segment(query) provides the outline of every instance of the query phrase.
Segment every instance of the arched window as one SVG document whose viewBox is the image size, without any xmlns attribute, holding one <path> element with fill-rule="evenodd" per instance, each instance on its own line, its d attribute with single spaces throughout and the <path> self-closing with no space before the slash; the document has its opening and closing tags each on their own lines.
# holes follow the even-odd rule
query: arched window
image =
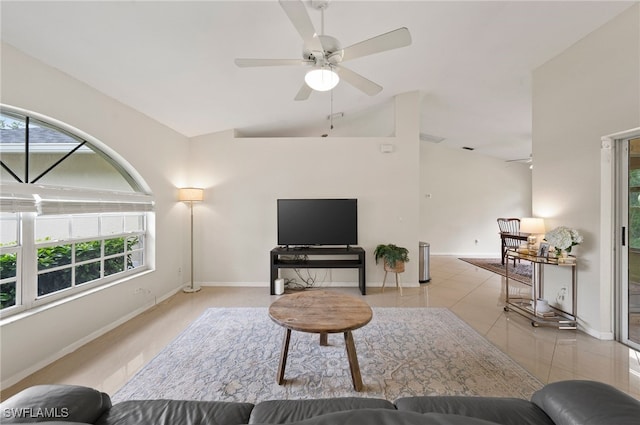
<svg viewBox="0 0 640 425">
<path fill-rule="evenodd" d="M 106 284 L 147 269 L 148 248 L 146 242 L 148 215 L 153 211 L 153 200 L 145 183 L 129 165 L 96 139 L 64 124 L 40 115 L 3 105 L 0 113 L 0 316 L 8 315 L 76 294 L 87 289 Z"/>
</svg>

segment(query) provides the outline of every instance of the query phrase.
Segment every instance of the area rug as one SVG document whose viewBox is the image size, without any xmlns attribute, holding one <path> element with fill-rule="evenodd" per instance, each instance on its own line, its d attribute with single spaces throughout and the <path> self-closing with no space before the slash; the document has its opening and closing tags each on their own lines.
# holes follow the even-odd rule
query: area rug
<svg viewBox="0 0 640 425">
<path fill-rule="evenodd" d="M 527 261 L 516 262 L 515 267 L 514 266 L 513 261 L 509 261 L 507 265 L 509 269 L 509 278 L 527 284 L 531 284 L 532 268 L 531 264 Z M 501 259 L 497 258 L 458 258 L 461 260 L 467 262 L 476 266 L 493 272 L 506 277 L 505 265 L 501 265 Z"/>
<path fill-rule="evenodd" d="M 463 395 L 508 396 L 528 399 L 534 391 L 543 386 L 539 381 L 446 308 L 373 308 L 373 320 L 364 327 L 353 331 L 364 387 L 360 393 L 353 390 L 343 334 L 330 334 L 328 346 L 319 346 L 319 335 L 292 331 L 284 385 L 277 385 L 276 377 L 284 329 L 271 321 L 266 308 L 210 308 L 144 367 L 112 397 L 115 402 L 137 399 L 177 399 L 257 402 L 270 399 L 302 399 L 345 396 L 378 397 L 393 401 L 398 397 L 421 395 Z"/>
</svg>

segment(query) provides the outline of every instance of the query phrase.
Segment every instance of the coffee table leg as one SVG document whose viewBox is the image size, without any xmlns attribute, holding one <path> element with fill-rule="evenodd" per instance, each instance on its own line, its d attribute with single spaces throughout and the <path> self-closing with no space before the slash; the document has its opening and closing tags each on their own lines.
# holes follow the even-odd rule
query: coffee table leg
<svg viewBox="0 0 640 425">
<path fill-rule="evenodd" d="M 358 361 L 356 351 L 354 340 L 351 331 L 349 331 L 344 333 L 345 342 L 348 359 L 352 377 L 353 386 L 356 391 L 361 391 L 363 385 Z"/>
<path fill-rule="evenodd" d="M 285 334 L 281 351 L 281 355 L 279 364 L 277 380 L 278 384 L 281 385 L 284 383 L 284 377 L 290 339 L 291 331 L 290 329 L 285 329 Z"/>
<path fill-rule="evenodd" d="M 323 346 L 328 346 L 328 334 L 326 333 L 321 333 L 320 336 L 320 345 Z"/>
</svg>

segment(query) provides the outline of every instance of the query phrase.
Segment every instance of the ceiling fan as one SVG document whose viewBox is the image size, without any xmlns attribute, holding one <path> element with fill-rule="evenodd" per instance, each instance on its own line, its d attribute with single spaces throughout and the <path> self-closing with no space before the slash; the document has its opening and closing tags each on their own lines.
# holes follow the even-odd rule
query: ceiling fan
<svg viewBox="0 0 640 425">
<path fill-rule="evenodd" d="M 311 6 L 321 11 L 322 17 L 321 34 L 317 33 L 308 14 L 305 6 L 301 0 L 279 0 L 280 5 L 302 38 L 304 44 L 302 59 L 265 59 L 235 58 L 235 64 L 239 67 L 294 66 L 311 66 L 305 77 L 305 81 L 296 96 L 295 100 L 307 100 L 313 90 L 324 91 L 333 89 L 341 79 L 368 95 L 373 96 L 383 90 L 381 86 L 340 64 L 345 61 L 406 46 L 411 45 L 411 37 L 408 29 L 404 27 L 371 38 L 344 48 L 336 38 L 324 34 L 324 11 L 328 6 L 329 0 L 311 0 Z"/>
<path fill-rule="evenodd" d="M 525 163 L 530 164 L 529 168 L 532 169 L 533 169 L 533 158 L 531 153 L 528 158 L 524 158 L 508 160 L 504 161 L 506 162 L 514 162 Z"/>
</svg>

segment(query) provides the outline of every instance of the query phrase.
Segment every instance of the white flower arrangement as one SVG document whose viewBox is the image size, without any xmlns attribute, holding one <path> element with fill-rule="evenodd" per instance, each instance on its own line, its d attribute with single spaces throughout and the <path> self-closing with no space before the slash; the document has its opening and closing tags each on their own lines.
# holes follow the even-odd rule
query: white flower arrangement
<svg viewBox="0 0 640 425">
<path fill-rule="evenodd" d="M 570 253 L 572 247 L 583 242 L 583 237 L 579 234 L 577 230 L 569 228 L 564 226 L 560 226 L 545 234 L 545 239 L 550 245 L 555 247 L 557 251 L 565 250 Z"/>
</svg>

